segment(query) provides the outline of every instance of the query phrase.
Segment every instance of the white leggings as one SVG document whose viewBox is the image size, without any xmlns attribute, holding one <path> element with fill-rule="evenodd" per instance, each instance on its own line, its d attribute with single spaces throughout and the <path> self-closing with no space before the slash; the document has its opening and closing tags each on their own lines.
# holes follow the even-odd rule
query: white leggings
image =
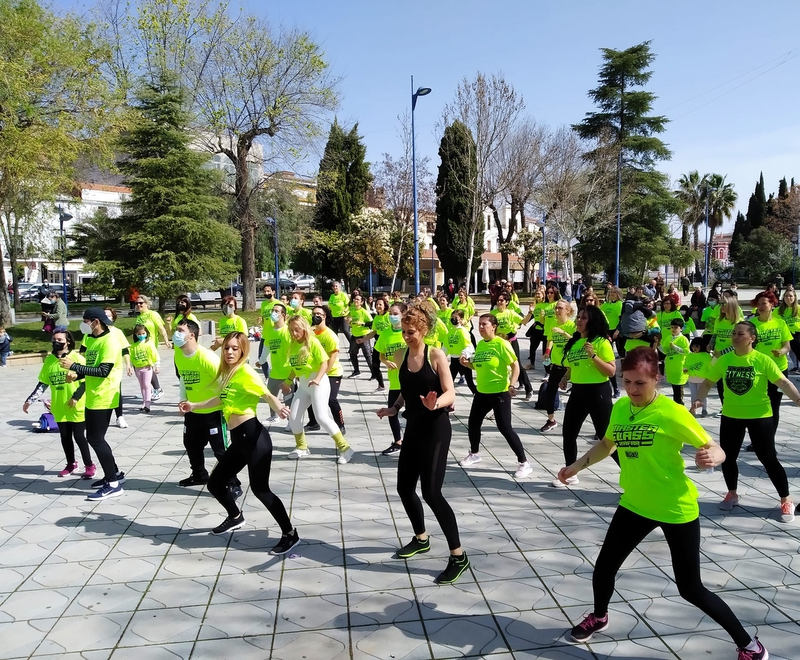
<svg viewBox="0 0 800 660">
<path fill-rule="evenodd" d="M 329 411 L 328 402 L 330 394 L 330 382 L 327 374 L 322 377 L 319 385 L 309 386 L 309 381 L 316 377 L 316 372 L 308 376 L 300 377 L 296 392 L 291 403 L 291 412 L 289 423 L 292 433 L 296 435 L 303 432 L 303 422 L 305 411 L 312 405 L 318 424 L 331 436 L 341 431 Z"/>
</svg>

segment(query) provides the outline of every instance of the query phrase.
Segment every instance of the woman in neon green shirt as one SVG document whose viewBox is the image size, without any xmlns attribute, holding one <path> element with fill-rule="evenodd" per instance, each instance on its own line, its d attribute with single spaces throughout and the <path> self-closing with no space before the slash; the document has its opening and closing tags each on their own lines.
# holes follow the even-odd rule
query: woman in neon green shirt
<svg viewBox="0 0 800 660">
<path fill-rule="evenodd" d="M 89 444 L 86 438 L 84 383 L 67 380 L 68 371 L 59 364 L 59 358 L 69 356 L 74 361 L 80 364 L 85 364 L 85 360 L 75 349 L 75 341 L 72 333 L 66 330 L 56 330 L 52 337 L 52 353 L 46 357 L 39 374 L 37 386 L 23 405 L 23 412 L 28 413 L 30 406 L 40 398 L 50 386 L 51 398 L 49 409 L 58 425 L 62 446 L 66 459 L 66 466 L 58 473 L 58 477 L 67 477 L 78 469 L 73 441 L 78 446 L 85 468 L 82 478 L 89 479 L 95 477 L 96 467 L 92 460 Z"/>
<path fill-rule="evenodd" d="M 555 305 L 556 323 L 551 330 L 551 338 L 548 342 L 545 357 L 550 360 L 550 373 L 548 378 L 544 395 L 545 407 L 548 419 L 544 426 L 539 430 L 544 433 L 558 425 L 555 419 L 555 404 L 557 392 L 562 379 L 566 374 L 567 369 L 563 366 L 564 348 L 576 331 L 576 324 L 568 318 L 572 311 L 571 304 L 565 300 L 560 300 Z"/>
<path fill-rule="evenodd" d="M 604 438 L 579 459 L 560 470 L 558 479 L 565 484 L 577 477 L 578 472 L 601 461 L 614 451 L 619 454 L 621 498 L 596 561 L 592 581 L 594 596 L 594 610 L 570 631 L 571 640 L 587 643 L 595 634 L 609 628 L 608 606 L 613 593 L 617 573 L 628 556 L 655 527 L 661 529 L 669 545 L 675 578 L 681 597 L 700 609 L 724 629 L 739 648 L 739 658 L 766 659 L 768 654 L 760 643 L 749 635 L 724 601 L 702 584 L 700 569 L 700 542 L 701 538 L 697 489 L 686 475 L 681 446 L 688 444 L 696 448 L 695 464 L 703 470 L 721 464 L 726 455 L 686 409 L 658 392 L 659 378 L 657 356 L 653 349 L 640 347 L 630 351 L 622 361 L 623 382 L 627 395 L 616 402 Z M 742 655 L 744 649 L 751 649 L 754 654 Z"/>
<path fill-rule="evenodd" d="M 450 367 L 451 377 L 455 380 L 456 373 L 461 375 L 466 381 L 468 387 L 473 395 L 476 394 L 477 390 L 472 378 L 472 370 L 462 365 L 460 361 L 461 356 L 464 355 L 468 347 L 472 347 L 469 330 L 464 325 L 464 314 L 462 310 L 458 309 L 453 309 L 448 320 L 450 327 L 447 344 L 445 348 L 448 356 L 450 357 Z"/>
<path fill-rule="evenodd" d="M 159 342 L 159 336 L 168 347 L 172 348 L 172 344 L 166 330 L 164 322 L 159 313 L 150 309 L 151 300 L 148 296 L 140 295 L 135 303 L 137 314 L 135 321 L 136 324 L 144 324 L 157 347 Z M 154 374 L 152 381 L 153 393 L 153 400 L 156 401 L 160 399 L 163 394 L 163 390 L 160 386 L 160 381 L 158 375 Z M 121 395 L 120 397 L 120 404 L 117 414 L 118 425 L 123 428 L 127 427 L 126 422 L 118 423 L 122 416 Z"/>
<path fill-rule="evenodd" d="M 299 543 L 299 536 L 291 521 L 281 500 L 270 488 L 269 481 L 273 449 L 269 431 L 259 421 L 256 414 L 257 405 L 262 400 L 266 401 L 272 410 L 285 419 L 291 414 L 289 408 L 282 406 L 276 397 L 269 392 L 259 374 L 247 362 L 250 343 L 246 334 L 234 330 L 223 339 L 222 354 L 217 381 L 219 395 L 203 402 L 184 401 L 179 404 L 180 411 L 186 413 L 198 409 L 213 408 L 221 405 L 230 433 L 230 444 L 209 477 L 207 489 L 227 511 L 227 517 L 220 525 L 211 530 L 213 534 L 223 534 L 233 531 L 245 525 L 245 519 L 228 484 L 244 467 L 248 467 L 251 491 L 262 502 L 281 528 L 282 537 L 269 554 L 282 555 Z"/>
<path fill-rule="evenodd" d="M 528 323 L 533 316 L 533 309 L 530 309 L 525 317 L 516 311 L 509 308 L 511 302 L 509 293 L 503 292 L 498 296 L 496 306 L 490 313 L 496 317 L 498 321 L 497 334 L 508 340 L 519 362 L 520 358 L 520 351 L 516 335 L 519 327 Z M 519 382 L 525 389 L 525 401 L 530 401 L 533 393 L 532 386 L 526 371 L 521 368 L 519 376 Z"/>
<path fill-rule="evenodd" d="M 339 337 L 327 325 L 327 311 L 321 304 L 312 308 L 312 326 L 314 335 L 319 341 L 328 357 L 328 365 L 326 374 L 330 385 L 330 393 L 328 399 L 328 409 L 342 434 L 346 436 L 346 429 L 342 409 L 338 399 L 343 373 L 343 369 L 339 361 Z M 309 423 L 304 430 L 317 430 L 321 428 L 316 419 L 313 406 L 308 407 Z"/>
<path fill-rule="evenodd" d="M 232 332 L 237 332 L 248 335 L 248 328 L 245 319 L 236 314 L 238 304 L 235 296 L 225 296 L 221 302 L 221 308 L 224 315 L 218 320 L 217 336 L 210 346 L 211 350 L 216 350 L 222 346 L 224 338 Z"/>
<path fill-rule="evenodd" d="M 701 386 L 693 405 L 693 410 L 698 409 L 714 382 L 722 381 L 725 389 L 719 433 L 720 444 L 726 456 L 722 469 L 728 491 L 719 508 L 727 512 L 741 501 L 737 493 L 738 471 L 737 459 L 746 433 L 749 433 L 757 457 L 764 467 L 780 497 L 781 517 L 784 522 L 792 522 L 794 518 L 794 506 L 789 494 L 789 485 L 785 470 L 777 458 L 774 440 L 775 428 L 772 422 L 772 411 L 767 389 L 768 383 L 773 383 L 779 388 L 796 404 L 800 402 L 800 394 L 793 384 L 781 372 L 773 360 L 753 349 L 757 339 L 757 329 L 751 322 L 743 321 L 736 325 L 732 338 L 734 350 L 724 355 L 710 366 L 707 379 Z"/>
<path fill-rule="evenodd" d="M 718 310 L 718 314 L 714 326 L 712 343 L 713 355 L 717 358 L 721 356 L 723 352 L 731 348 L 732 344 L 732 336 L 734 327 L 739 321 L 743 320 L 744 316 L 739 306 L 738 301 L 735 296 L 723 296 L 723 301 Z"/>
<path fill-rule="evenodd" d="M 379 339 L 381 335 L 391 330 L 391 325 L 389 318 L 386 301 L 379 297 L 375 302 L 375 307 L 376 313 L 372 320 L 371 331 L 365 335 L 357 338 L 356 343 L 360 345 L 377 337 Z M 385 391 L 383 376 L 380 366 L 381 364 L 380 356 L 374 344 L 371 353 L 371 372 L 374 378 L 379 381 L 376 390 L 372 393 L 381 393 Z"/>
<path fill-rule="evenodd" d="M 786 323 L 793 337 L 791 345 L 794 367 L 791 373 L 800 373 L 800 307 L 798 303 L 796 291 L 792 288 L 785 291 L 779 308 L 772 313 L 781 317 Z"/>
<path fill-rule="evenodd" d="M 299 316 L 294 316 L 287 322 L 291 339 L 288 355 L 293 377 L 297 379 L 297 390 L 292 401 L 289 424 L 297 446 L 287 457 L 293 459 L 300 459 L 310 455 L 303 426 L 303 418 L 307 409 L 313 405 L 319 425 L 333 438 L 338 454 L 337 462 L 341 465 L 347 464 L 352 458 L 354 452 L 331 415 L 328 406 L 330 394 L 330 383 L 327 373 L 330 366 L 329 357 L 305 320 Z"/>
<path fill-rule="evenodd" d="M 380 335 L 374 349 L 379 354 L 381 362 L 387 367 L 387 371 L 389 388 L 387 400 L 387 407 L 394 407 L 400 395 L 401 391 L 399 379 L 399 367 L 394 361 L 394 355 L 407 346 L 402 334 L 402 317 L 408 309 L 403 302 L 393 302 L 389 308 L 388 317 L 390 324 L 390 330 Z M 393 437 L 393 441 L 387 449 L 383 450 L 382 455 L 394 455 L 399 453 L 402 443 L 402 436 L 400 423 L 396 414 L 388 417 L 390 427 Z"/>
<path fill-rule="evenodd" d="M 367 338 L 371 331 L 372 317 L 368 311 L 364 308 L 362 295 L 358 294 L 353 296 L 349 314 L 347 318 L 351 332 L 349 355 L 353 371 L 348 378 L 355 378 L 361 374 L 358 360 L 359 350 L 372 372 L 372 342 Z M 378 381 L 379 387 L 383 388 L 383 377 L 380 371 L 372 374 Z"/>
<path fill-rule="evenodd" d="M 535 368 L 536 352 L 540 344 L 542 344 L 542 355 L 544 357 L 547 342 L 542 343 L 544 338 L 544 321 L 545 317 L 544 298 L 544 291 L 540 288 L 534 293 L 533 314 L 533 323 L 527 330 L 526 335 L 529 339 L 529 363 L 525 368 L 530 370 Z"/>
<path fill-rule="evenodd" d="M 566 389 L 569 380 L 573 385 L 563 418 L 562 439 L 565 464 L 570 465 L 577 459 L 577 439 L 587 415 L 591 417 L 596 436 L 601 438 L 607 427 L 613 405 L 610 379 L 616 372 L 616 363 L 613 349 L 608 338 L 609 330 L 605 317 L 598 307 L 587 306 L 578 312 L 576 319 L 576 334 L 565 344 L 563 362 L 566 372 L 561 381 L 561 389 Z M 579 482 L 577 476 L 572 476 L 568 485 L 575 485 Z M 558 478 L 551 483 L 555 487 L 563 487 L 562 482 Z"/>
</svg>

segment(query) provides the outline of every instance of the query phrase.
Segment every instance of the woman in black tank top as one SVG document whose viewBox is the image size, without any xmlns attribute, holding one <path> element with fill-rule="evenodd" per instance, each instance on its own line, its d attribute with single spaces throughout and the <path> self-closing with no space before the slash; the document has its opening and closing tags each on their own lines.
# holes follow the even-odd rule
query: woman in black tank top
<svg viewBox="0 0 800 660">
<path fill-rule="evenodd" d="M 469 565 L 469 560 L 461 547 L 455 515 L 442 493 L 448 451 L 452 433 L 448 411 L 455 399 L 455 392 L 446 355 L 442 350 L 428 347 L 424 342 L 425 337 L 436 327 L 436 312 L 427 301 L 409 307 L 402 319 L 403 336 L 408 347 L 395 354 L 394 362 L 399 365 L 400 396 L 393 406 L 378 410 L 378 417 L 395 416 L 405 406 L 406 427 L 398 463 L 397 491 L 412 525 L 415 536 L 410 542 L 398 551 L 397 556 L 404 559 L 430 551 L 430 541 L 425 525 L 422 504 L 416 490 L 417 482 L 421 482 L 422 496 L 433 512 L 448 542 L 450 557 L 446 568 L 435 580 L 441 584 L 455 582 Z"/>
</svg>

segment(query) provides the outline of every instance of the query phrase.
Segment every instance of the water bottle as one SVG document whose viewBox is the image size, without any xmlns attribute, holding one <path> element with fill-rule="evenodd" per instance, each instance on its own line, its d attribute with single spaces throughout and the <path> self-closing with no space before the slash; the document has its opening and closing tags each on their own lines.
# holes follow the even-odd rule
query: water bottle
<svg viewBox="0 0 800 660">
<path fill-rule="evenodd" d="M 543 363 L 543 365 L 546 367 L 550 366 L 551 364 L 552 363 L 549 355 L 548 355 L 544 358 Z"/>
</svg>

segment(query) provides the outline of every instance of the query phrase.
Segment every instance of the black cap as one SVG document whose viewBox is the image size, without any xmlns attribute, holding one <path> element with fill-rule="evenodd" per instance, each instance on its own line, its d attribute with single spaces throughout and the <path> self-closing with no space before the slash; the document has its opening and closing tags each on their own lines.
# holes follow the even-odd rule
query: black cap
<svg viewBox="0 0 800 660">
<path fill-rule="evenodd" d="M 670 322 L 671 327 L 672 326 L 676 326 L 682 328 L 686 325 L 683 319 L 679 318 L 672 318 Z"/>
<path fill-rule="evenodd" d="M 101 321 L 104 325 L 109 326 L 114 325 L 113 319 L 109 317 L 103 309 L 99 307 L 90 307 L 85 310 L 83 316 L 83 321 L 90 321 L 97 320 Z"/>
</svg>

